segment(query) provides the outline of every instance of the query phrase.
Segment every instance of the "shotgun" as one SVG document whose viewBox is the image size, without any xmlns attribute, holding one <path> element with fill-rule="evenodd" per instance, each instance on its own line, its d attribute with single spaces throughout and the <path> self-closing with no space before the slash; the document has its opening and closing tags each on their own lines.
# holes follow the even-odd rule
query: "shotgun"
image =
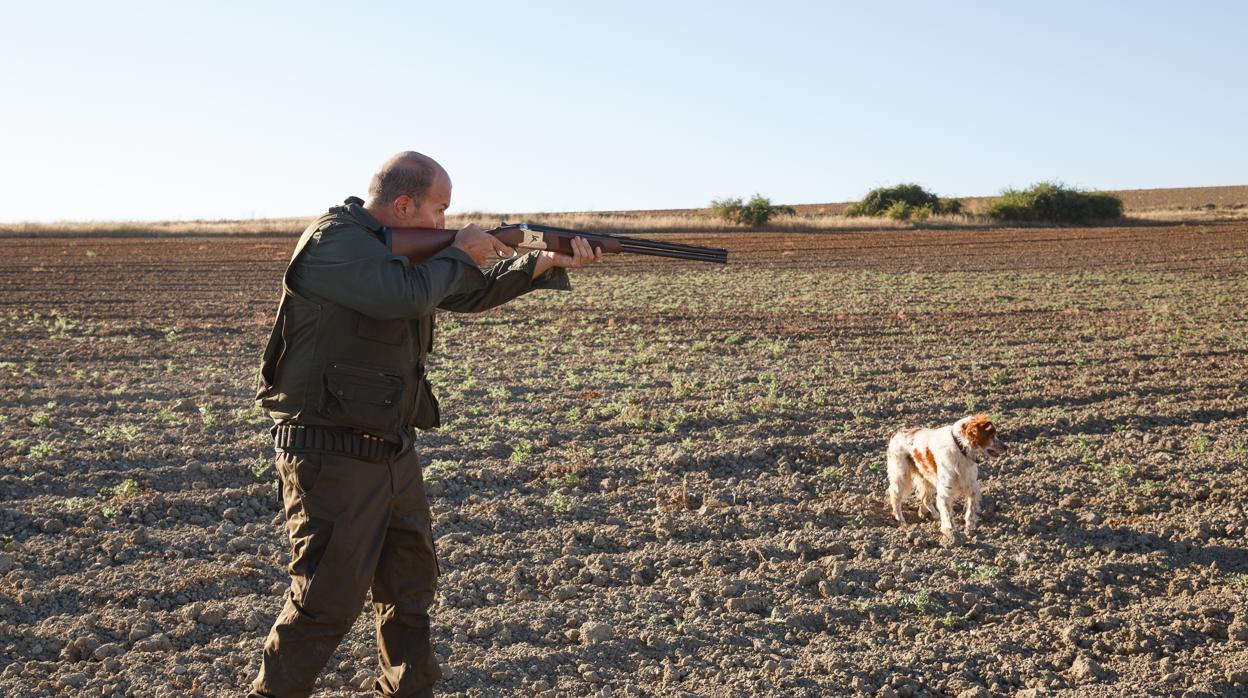
<svg viewBox="0 0 1248 698">
<path fill-rule="evenodd" d="M 580 231 L 530 223 L 509 224 L 504 222 L 497 228 L 486 231 L 510 247 L 552 251 L 572 254 L 571 241 L 576 237 L 582 237 L 595 249 L 602 249 L 603 253 L 623 253 L 704 261 L 722 264 L 727 264 L 727 249 L 705 247 Z M 406 257 L 414 264 L 423 263 L 439 251 L 452 245 L 457 230 L 425 228 L 387 228 L 387 240 L 393 253 Z"/>
</svg>

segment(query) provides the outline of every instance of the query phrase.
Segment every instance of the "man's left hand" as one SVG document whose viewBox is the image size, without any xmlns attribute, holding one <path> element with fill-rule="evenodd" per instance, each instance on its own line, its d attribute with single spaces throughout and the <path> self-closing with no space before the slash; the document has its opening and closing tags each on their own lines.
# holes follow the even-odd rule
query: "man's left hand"
<svg viewBox="0 0 1248 698">
<path fill-rule="evenodd" d="M 594 249 L 583 237 L 576 237 L 570 242 L 574 253 L 570 254 L 550 251 L 540 252 L 534 272 L 534 277 L 540 276 L 552 268 L 579 268 L 598 263 L 602 261 L 602 252 L 601 248 Z"/>
</svg>

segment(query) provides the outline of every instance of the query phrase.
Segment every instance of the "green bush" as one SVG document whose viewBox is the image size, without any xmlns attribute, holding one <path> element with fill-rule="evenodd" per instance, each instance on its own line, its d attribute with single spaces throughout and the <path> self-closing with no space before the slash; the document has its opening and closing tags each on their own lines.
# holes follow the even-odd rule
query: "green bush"
<svg viewBox="0 0 1248 698">
<path fill-rule="evenodd" d="M 987 214 L 997 220 L 1074 223 L 1122 218 L 1123 204 L 1119 197 L 1103 192 L 1088 192 L 1070 188 L 1054 182 L 1040 182 L 1024 190 L 1005 189 L 999 197 L 990 201 L 987 207 Z"/>
<path fill-rule="evenodd" d="M 736 224 L 740 222 L 741 211 L 743 207 L 743 203 L 740 197 L 711 200 L 710 209 L 714 215 L 727 223 Z"/>
<path fill-rule="evenodd" d="M 910 220 L 917 209 L 926 209 L 926 214 L 920 214 L 923 218 L 936 214 L 956 214 L 961 212 L 961 202 L 956 199 L 947 199 L 939 197 L 916 184 L 903 184 L 892 187 L 874 189 L 860 201 L 850 206 L 846 211 L 847 216 L 885 216 L 898 220 Z"/>
<path fill-rule="evenodd" d="M 756 194 L 747 203 L 738 197 L 713 200 L 710 207 L 713 214 L 728 223 L 754 227 L 760 227 L 766 225 L 774 215 L 787 214 L 791 215 L 796 212 L 792 207 L 772 204 L 769 198 Z"/>
<path fill-rule="evenodd" d="M 904 201 L 896 200 L 884 210 L 884 216 L 894 220 L 906 221 L 910 219 L 913 209 L 911 205 Z"/>
</svg>

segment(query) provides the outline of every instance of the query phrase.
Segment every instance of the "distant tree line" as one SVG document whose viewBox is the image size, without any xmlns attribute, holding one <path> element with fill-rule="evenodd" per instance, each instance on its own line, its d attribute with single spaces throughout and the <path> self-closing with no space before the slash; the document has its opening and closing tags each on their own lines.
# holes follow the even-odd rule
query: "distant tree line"
<svg viewBox="0 0 1248 698">
<path fill-rule="evenodd" d="M 1041 182 L 1020 190 L 1009 188 L 987 202 L 985 213 L 991 218 L 1002 221 L 1079 223 L 1122 218 L 1123 206 L 1120 197 L 1104 192 L 1094 192 L 1071 188 L 1055 182 Z M 962 202 L 958 199 L 940 197 L 917 184 L 909 183 L 871 190 L 862 200 L 850 205 L 845 214 L 849 216 L 880 216 L 903 221 L 922 221 L 934 215 L 955 215 L 963 212 Z M 775 215 L 795 213 L 793 207 L 772 204 L 769 198 L 756 194 L 747 203 L 738 197 L 711 201 L 712 213 L 727 223 L 752 227 L 764 227 Z"/>
</svg>

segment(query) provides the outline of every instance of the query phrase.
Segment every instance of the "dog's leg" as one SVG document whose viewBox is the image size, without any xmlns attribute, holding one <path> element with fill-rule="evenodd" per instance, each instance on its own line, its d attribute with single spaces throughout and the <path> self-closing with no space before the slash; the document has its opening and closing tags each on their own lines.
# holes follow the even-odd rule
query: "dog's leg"
<svg viewBox="0 0 1248 698">
<path fill-rule="evenodd" d="M 935 504 L 935 490 L 932 484 L 919 477 L 917 496 L 919 500 L 919 510 L 921 518 L 931 519 L 934 520 L 939 516 Z"/>
<path fill-rule="evenodd" d="M 901 525 L 905 524 L 901 506 L 903 500 L 910 492 L 912 488 L 912 465 L 907 454 L 897 449 L 892 448 L 890 443 L 887 461 L 887 468 L 889 481 L 888 496 L 889 503 L 894 517 Z"/>
<path fill-rule="evenodd" d="M 936 495 L 936 505 L 940 515 L 942 537 L 946 543 L 952 543 L 956 540 L 954 530 L 952 518 L 953 500 L 953 496 L 951 488 L 938 485 Z"/>
<path fill-rule="evenodd" d="M 979 483 L 975 482 L 971 492 L 966 501 L 966 509 L 964 519 L 964 530 L 968 536 L 974 529 L 981 504 L 981 488 Z"/>
</svg>

